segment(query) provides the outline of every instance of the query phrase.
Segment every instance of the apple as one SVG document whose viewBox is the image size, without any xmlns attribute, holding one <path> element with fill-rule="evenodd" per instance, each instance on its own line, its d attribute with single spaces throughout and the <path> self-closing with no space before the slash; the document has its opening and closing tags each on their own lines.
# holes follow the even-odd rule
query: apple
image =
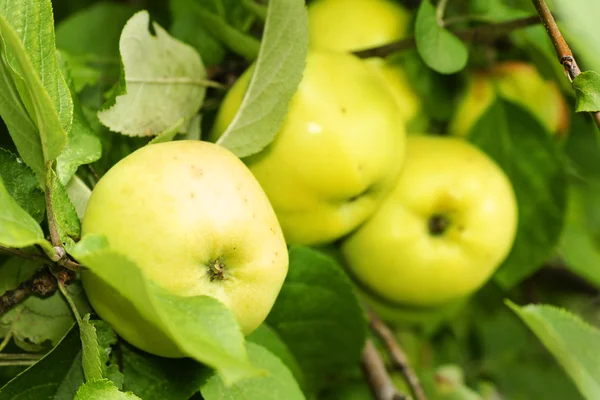
<svg viewBox="0 0 600 400">
<path fill-rule="evenodd" d="M 401 4 L 387 0 L 316 0 L 307 7 L 309 26 L 309 46 L 314 49 L 350 52 L 381 46 L 397 41 L 406 37 L 409 30 L 411 15 Z M 406 74 L 401 65 L 380 58 L 372 57 L 364 60 L 390 89 L 399 105 L 400 111 L 406 122 L 410 121 L 417 116 L 421 109 L 420 99 L 412 87 Z"/>
<path fill-rule="evenodd" d="M 565 100 L 556 82 L 544 79 L 532 64 L 521 61 L 506 61 L 495 65 L 488 70 L 478 71 L 469 76 L 465 90 L 460 99 L 455 113 L 449 126 L 449 133 L 458 136 L 467 136 L 477 121 L 482 115 L 493 103 L 497 97 L 516 103 L 527 110 L 550 132 L 560 136 L 567 131 L 569 123 L 569 111 Z"/>
<path fill-rule="evenodd" d="M 365 63 L 351 54 L 310 50 L 302 80 L 290 103 L 287 115 L 273 142 L 261 152 L 244 160 L 265 191 L 276 212 L 288 244 L 313 245 L 329 243 L 351 232 L 373 214 L 391 188 L 402 168 L 406 138 L 403 121 L 391 94 Z M 251 76 L 252 66 L 239 78 L 223 100 L 208 140 L 215 141 L 227 129 L 240 106 Z"/>
<path fill-rule="evenodd" d="M 350 272 L 359 284 L 390 304 L 429 307 L 441 306 L 468 296 L 484 284 L 510 252 L 517 230 L 517 202 L 510 182 L 504 172 L 486 154 L 461 138 L 436 136 L 415 135 L 407 138 L 407 152 L 404 169 L 393 190 L 375 214 L 364 224 L 341 243 L 341 250 Z"/>
<path fill-rule="evenodd" d="M 122 159 L 101 178 L 93 190 L 82 221 L 82 234 L 105 234 L 111 248 L 123 254 L 136 263 L 145 276 L 175 294 L 182 296 L 208 295 L 217 299 L 230 309 L 236 317 L 244 334 L 249 334 L 265 320 L 281 288 L 288 269 L 287 246 L 273 209 L 260 185 L 242 161 L 223 147 L 203 141 L 182 140 L 144 146 Z M 146 352 L 166 357 L 184 356 L 153 322 L 143 319 L 134 305 L 114 291 L 111 286 L 89 271 L 83 271 L 82 280 L 87 295 L 96 313 L 127 341 Z"/>
</svg>

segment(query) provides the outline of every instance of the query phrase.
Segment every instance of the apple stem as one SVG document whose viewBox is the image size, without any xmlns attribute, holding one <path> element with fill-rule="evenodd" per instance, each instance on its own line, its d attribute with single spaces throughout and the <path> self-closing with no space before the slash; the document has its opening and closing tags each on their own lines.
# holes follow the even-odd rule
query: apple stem
<svg viewBox="0 0 600 400">
<path fill-rule="evenodd" d="M 378 352 L 372 341 L 369 339 L 365 344 L 362 355 L 362 364 L 363 370 L 371 387 L 373 394 L 377 400 L 407 400 L 409 399 L 408 395 L 402 393 L 397 390 L 388 374 L 383 360 L 381 356 Z"/>
<path fill-rule="evenodd" d="M 374 311 L 367 307 L 367 309 L 371 328 L 382 341 L 390 357 L 393 367 L 402 373 L 414 396 L 415 400 L 426 400 L 427 398 L 417 375 L 412 368 L 404 351 L 400 345 L 395 339 L 393 333 L 390 329 L 378 316 Z"/>
<path fill-rule="evenodd" d="M 546 0 L 531 0 L 537 11 L 540 19 L 545 27 L 548 34 L 553 44 L 560 62 L 563 66 L 570 80 L 573 81 L 581 72 L 573 55 L 571 50 L 561 33 L 545 1 Z M 597 126 L 600 130 L 600 112 L 592 112 L 591 114 Z"/>
</svg>

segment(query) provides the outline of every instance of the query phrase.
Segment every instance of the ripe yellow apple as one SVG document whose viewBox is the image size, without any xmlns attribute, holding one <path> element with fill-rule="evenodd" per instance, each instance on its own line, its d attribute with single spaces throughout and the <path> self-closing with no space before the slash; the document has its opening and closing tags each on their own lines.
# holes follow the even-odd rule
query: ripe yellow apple
<svg viewBox="0 0 600 400">
<path fill-rule="evenodd" d="M 512 247 L 517 227 L 517 204 L 511 183 L 501 169 L 484 153 L 461 138 L 417 135 L 408 137 L 405 167 L 392 192 L 373 216 L 342 243 L 342 252 L 352 275 L 364 287 L 388 302 L 399 305 L 438 306 L 467 296 L 483 285 L 507 256 Z"/>
<path fill-rule="evenodd" d="M 406 138 L 404 124 L 392 96 L 366 64 L 354 56 L 344 53 L 309 51 L 303 77 L 291 101 L 287 115 L 274 141 L 260 153 L 244 160 L 263 187 L 276 212 L 288 244 L 312 245 L 329 243 L 349 233 L 361 224 L 374 212 L 391 188 L 403 165 Z M 251 76 L 250 68 L 237 81 L 224 99 L 215 121 L 210 138 L 213 142 L 226 130 L 240 106 Z"/>
<path fill-rule="evenodd" d="M 308 5 L 309 33 L 309 47 L 316 49 L 349 52 L 385 45 L 401 39 L 406 36 L 411 17 L 409 12 L 398 3 L 387 0 L 316 0 Z M 380 58 L 370 58 L 364 60 L 391 90 L 399 105 L 400 111 L 405 121 L 409 121 L 416 117 L 421 109 L 421 103 L 418 96 L 411 86 L 406 74 L 400 65 L 392 63 Z"/>
<path fill-rule="evenodd" d="M 148 278 L 175 294 L 182 296 L 208 295 L 218 299 L 234 313 L 244 333 L 248 334 L 262 323 L 271 309 L 287 274 L 288 262 L 287 247 L 275 214 L 262 188 L 242 161 L 226 149 L 211 143 L 187 140 L 147 145 L 123 158 L 103 176 L 93 190 L 82 223 L 82 234 L 105 234 L 111 248 L 131 258 Z M 183 356 L 152 321 L 145 320 L 136 310 L 135 306 L 117 293 L 105 282 L 91 272 L 83 271 L 82 281 L 91 304 L 99 316 L 113 326 L 116 332 L 133 345 L 147 352 L 167 357 Z"/>
<path fill-rule="evenodd" d="M 556 82 L 544 79 L 533 65 L 522 61 L 506 61 L 496 65 L 488 70 L 475 72 L 468 79 L 465 91 L 461 97 L 454 116 L 449 126 L 449 133 L 458 136 L 467 136 L 477 121 L 498 96 L 504 99 L 518 104 L 526 109 L 551 133 L 561 135 L 565 133 L 569 124 L 569 111 L 565 100 Z"/>
</svg>

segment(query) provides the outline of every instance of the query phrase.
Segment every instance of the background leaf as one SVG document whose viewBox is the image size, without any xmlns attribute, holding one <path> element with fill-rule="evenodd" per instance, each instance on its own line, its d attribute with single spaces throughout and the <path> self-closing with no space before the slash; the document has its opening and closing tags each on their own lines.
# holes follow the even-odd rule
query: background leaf
<svg viewBox="0 0 600 400">
<path fill-rule="evenodd" d="M 252 73 L 248 87 L 239 109 L 231 124 L 219 138 L 217 143 L 230 150 L 240 158 L 249 156 L 260 151 L 273 140 L 285 117 L 289 103 L 299 84 L 305 67 L 308 42 L 308 24 L 304 1 L 300 0 L 285 1 L 281 0 L 274 0 L 269 2 L 266 24 L 257 61 L 253 66 Z"/>
<path fill-rule="evenodd" d="M 81 365 L 81 343 L 79 337 L 79 332 L 74 323 L 71 328 L 54 349 L 46 355 L 39 361 L 21 373 L 0 389 L 0 400 L 36 399 L 72 400 L 79 386 L 84 383 L 83 369 Z"/>
<path fill-rule="evenodd" d="M 424 62 L 431 68 L 440 73 L 447 74 L 456 73 L 464 68 L 468 59 L 468 49 L 459 38 L 454 35 L 438 24 L 436 16 L 436 10 L 429 0 L 423 0 L 420 6 L 416 17 L 415 26 L 415 31 L 416 47 Z"/>
<path fill-rule="evenodd" d="M 251 362 L 269 372 L 268 376 L 251 378 L 243 380 L 229 387 L 225 386 L 218 376 L 211 377 L 201 388 L 201 393 L 205 400 L 218 400 L 222 399 L 235 400 L 278 400 L 282 399 L 297 400 L 301 400 L 305 399 L 303 394 L 293 376 L 284 364 L 275 356 L 265 348 L 254 343 L 248 343 L 248 351 Z"/>
<path fill-rule="evenodd" d="M 600 398 L 600 362 L 593 352 L 589 352 L 589 348 L 600 348 L 600 330 L 593 328 L 574 315 L 565 310 L 545 305 L 531 305 L 520 307 L 513 303 L 507 303 L 517 314 L 533 331 L 558 360 L 566 372 L 574 380 L 582 394 L 588 399 Z"/>
<path fill-rule="evenodd" d="M 99 112 L 98 117 L 102 123 L 114 131 L 133 136 L 146 136 L 157 135 L 170 128 L 181 119 L 191 119 L 198 111 L 204 99 L 206 91 L 206 72 L 200 57 L 193 48 L 172 38 L 165 30 L 156 23 L 152 23 L 155 35 L 148 30 L 150 19 L 146 10 L 135 14 L 126 24 L 121 35 L 120 47 L 127 93 L 116 97 L 116 103 L 109 108 Z"/>
<path fill-rule="evenodd" d="M 212 372 L 208 368 L 189 358 L 181 359 L 170 359 L 151 355 L 122 342 L 120 348 L 122 359 L 122 368 L 124 376 L 124 389 L 132 392 L 143 399 L 157 398 L 163 400 L 188 400 L 194 393 L 198 391 L 200 386 Z"/>
<path fill-rule="evenodd" d="M 87 382 L 80 387 L 77 392 L 74 400 L 141 400 L 140 398 L 129 392 L 128 393 L 120 392 L 118 388 L 117 389 L 109 379 L 95 379 Z"/>
<path fill-rule="evenodd" d="M 266 322 L 276 331 L 295 357 L 306 379 L 309 390 L 318 390 L 330 379 L 350 368 L 359 361 L 367 331 L 367 323 L 351 283 L 341 268 L 329 257 L 308 248 L 293 246 L 290 250 L 290 262 L 288 274 L 274 306 Z"/>
<path fill-rule="evenodd" d="M 9 194 L 18 204 L 22 208 L 38 223 L 42 222 L 45 212 L 45 203 L 44 192 L 40 189 L 37 178 L 34 173 L 20 158 L 8 151 L 0 148 L 0 178 L 4 182 L 6 190 Z"/>
<path fill-rule="evenodd" d="M 567 178 L 563 159 L 556 144 L 549 133 L 530 115 L 519 107 L 503 100 L 497 100 L 478 121 L 469 135 L 470 140 L 489 155 L 504 171 L 511 181 L 518 203 L 518 231 L 512 250 L 495 275 L 495 279 L 506 287 L 511 287 L 540 268 L 545 261 L 549 259 L 559 240 L 563 225 L 566 207 Z"/>
<path fill-rule="evenodd" d="M 10 331 L 16 345 L 27 351 L 39 351 L 50 346 L 55 346 L 71 327 L 75 321 L 71 310 L 62 295 L 58 291 L 46 298 L 32 296 L 16 306 L 0 317 L 0 337 L 5 337 Z M 40 266 L 37 262 L 14 257 L 10 259 L 0 267 L 0 293 L 16 288 L 22 282 L 30 278 Z M 67 290 L 81 312 L 89 312 L 90 308 L 80 283 L 74 282 L 67 286 Z"/>
</svg>

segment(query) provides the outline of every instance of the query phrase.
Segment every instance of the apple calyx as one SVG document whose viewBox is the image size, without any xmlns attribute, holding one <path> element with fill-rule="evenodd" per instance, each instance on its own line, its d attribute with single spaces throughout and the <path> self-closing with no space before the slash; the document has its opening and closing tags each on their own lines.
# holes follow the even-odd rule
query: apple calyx
<svg viewBox="0 0 600 400">
<path fill-rule="evenodd" d="M 450 219 L 446 216 L 442 214 L 433 214 L 428 220 L 428 230 L 431 236 L 442 236 L 448 229 L 451 223 Z"/>
<path fill-rule="evenodd" d="M 218 281 L 227 280 L 227 275 L 226 266 L 220 258 L 218 258 L 209 262 L 207 266 L 208 275 L 211 282 L 218 280 Z"/>
</svg>

